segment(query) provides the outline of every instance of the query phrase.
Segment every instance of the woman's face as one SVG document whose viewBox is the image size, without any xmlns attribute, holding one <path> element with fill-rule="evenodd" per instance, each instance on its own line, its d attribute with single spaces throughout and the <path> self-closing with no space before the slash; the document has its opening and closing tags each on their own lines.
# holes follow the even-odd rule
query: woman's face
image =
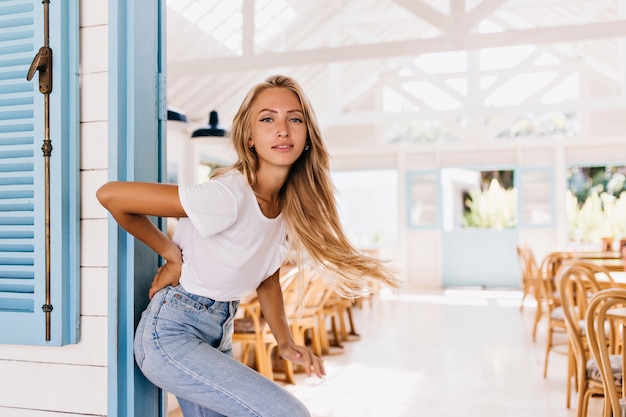
<svg viewBox="0 0 626 417">
<path fill-rule="evenodd" d="M 300 102 L 296 94 L 287 89 L 274 87 L 262 91 L 256 98 L 252 106 L 251 121 L 251 136 L 247 146 L 254 146 L 258 157 L 259 168 L 269 165 L 289 167 L 296 161 L 303 151 L 307 137 L 307 127 Z"/>
</svg>

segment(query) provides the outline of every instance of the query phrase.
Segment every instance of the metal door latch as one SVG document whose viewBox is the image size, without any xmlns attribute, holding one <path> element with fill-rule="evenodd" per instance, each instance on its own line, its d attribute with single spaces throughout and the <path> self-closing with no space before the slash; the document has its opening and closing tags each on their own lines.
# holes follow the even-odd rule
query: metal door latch
<svg viewBox="0 0 626 417">
<path fill-rule="evenodd" d="M 52 90 L 52 48 L 43 45 L 35 56 L 32 62 L 27 75 L 27 80 L 29 81 L 33 78 L 36 71 L 39 71 L 39 91 L 43 94 L 50 94 Z"/>
</svg>

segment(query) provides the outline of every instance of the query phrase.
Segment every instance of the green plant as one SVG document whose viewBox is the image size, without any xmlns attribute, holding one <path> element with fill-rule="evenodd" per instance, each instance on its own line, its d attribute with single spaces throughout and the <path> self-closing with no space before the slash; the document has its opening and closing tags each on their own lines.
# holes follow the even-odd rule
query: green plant
<svg viewBox="0 0 626 417">
<path fill-rule="evenodd" d="M 485 190 L 476 189 L 469 192 L 469 197 L 465 200 L 466 209 L 462 221 L 463 227 L 488 228 L 486 229 L 499 230 L 517 226 L 517 191 L 513 188 L 505 190 L 495 178 L 490 181 L 489 187 Z"/>
<path fill-rule="evenodd" d="M 606 192 L 591 191 L 581 206 L 575 194 L 568 190 L 567 195 L 566 210 L 569 221 L 568 228 L 569 239 L 573 241 L 592 242 L 600 242 L 603 237 L 611 237 L 615 239 L 626 237 L 626 191 L 622 191 L 617 197 Z"/>
</svg>

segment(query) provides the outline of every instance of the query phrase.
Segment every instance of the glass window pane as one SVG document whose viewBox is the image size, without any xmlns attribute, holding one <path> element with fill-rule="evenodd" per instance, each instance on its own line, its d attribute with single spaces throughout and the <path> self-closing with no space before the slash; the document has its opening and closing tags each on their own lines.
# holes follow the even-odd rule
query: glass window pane
<svg viewBox="0 0 626 417">
<path fill-rule="evenodd" d="M 398 214 L 397 203 L 398 199 L 397 182 L 397 170 L 360 170 L 358 171 L 336 171 L 331 174 L 337 191 L 336 197 L 342 222 L 351 240 L 355 246 L 361 249 L 377 248 L 396 244 L 398 237 Z"/>
</svg>

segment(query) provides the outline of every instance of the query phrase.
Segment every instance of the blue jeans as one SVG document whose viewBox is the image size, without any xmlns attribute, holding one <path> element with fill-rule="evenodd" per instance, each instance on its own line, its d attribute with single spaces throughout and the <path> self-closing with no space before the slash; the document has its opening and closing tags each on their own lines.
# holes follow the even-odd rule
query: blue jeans
<svg viewBox="0 0 626 417">
<path fill-rule="evenodd" d="M 222 302 L 188 293 L 180 286 L 168 287 L 158 292 L 143 313 L 135 335 L 134 348 L 136 362 L 144 374 L 152 383 L 176 396 L 185 417 L 249 416 L 260 417 L 310 417 L 309 411 L 298 399 L 277 384 L 232 357 L 232 342 L 233 322 L 239 301 Z"/>
</svg>

